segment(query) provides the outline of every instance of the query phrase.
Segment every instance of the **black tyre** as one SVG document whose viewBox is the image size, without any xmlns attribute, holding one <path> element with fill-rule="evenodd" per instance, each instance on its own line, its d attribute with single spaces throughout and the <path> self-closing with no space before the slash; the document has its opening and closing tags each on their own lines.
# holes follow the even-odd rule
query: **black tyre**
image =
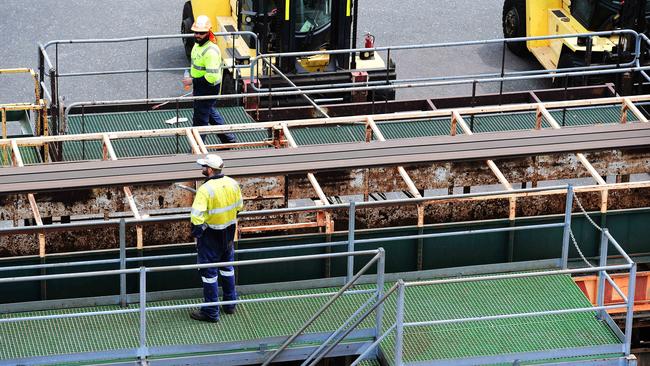
<svg viewBox="0 0 650 366">
<path fill-rule="evenodd" d="M 504 3 L 502 15 L 502 25 L 504 38 L 511 38 L 526 37 L 526 0 L 505 0 Z M 511 42 L 507 43 L 509 49 L 515 54 L 522 57 L 529 56 L 529 51 L 525 41 L 520 42 Z"/>
<path fill-rule="evenodd" d="M 184 5 L 182 15 L 181 30 L 181 34 L 192 34 L 191 27 L 194 21 L 192 6 L 190 1 L 187 1 Z M 194 39 L 190 37 L 191 38 L 184 38 L 182 39 L 186 55 L 189 59 L 191 55 L 191 51 L 194 45 Z"/>
</svg>

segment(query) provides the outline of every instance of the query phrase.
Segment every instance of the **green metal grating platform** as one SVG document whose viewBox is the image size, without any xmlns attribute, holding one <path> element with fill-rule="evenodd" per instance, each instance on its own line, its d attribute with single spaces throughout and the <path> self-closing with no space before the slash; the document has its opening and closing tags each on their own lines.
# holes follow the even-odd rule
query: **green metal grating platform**
<svg viewBox="0 0 650 366">
<path fill-rule="evenodd" d="M 545 351 L 622 343 L 605 322 L 595 319 L 593 312 L 571 314 L 405 328 L 404 359 L 405 363 L 500 355 L 521 352 Z M 569 276 L 555 275 L 540 277 L 406 287 L 405 322 L 412 322 L 576 308 L 591 305 Z M 305 298 L 275 302 L 240 304 L 235 315 L 222 315 L 222 321 L 216 324 L 203 323 L 190 320 L 187 309 L 149 312 L 147 318 L 148 348 L 176 345 L 195 345 L 215 343 L 249 344 L 236 350 L 242 352 L 259 349 L 259 343 L 264 343 L 268 350 L 279 343 L 268 343 L 274 336 L 278 342 L 299 328 L 328 298 Z M 0 364 L 11 359 L 138 347 L 138 313 L 128 314 L 0 324 Z M 345 295 L 307 330 L 309 334 L 333 331 L 367 299 L 371 294 Z M 383 325 L 386 329 L 395 321 L 396 295 L 388 299 Z M 117 307 L 103 307 L 16 314 L 11 317 L 93 311 Z M 389 361 L 394 357 L 394 333 L 381 343 L 381 351 Z M 269 295 L 276 296 L 324 292 L 332 289 L 279 292 Z M 192 303 L 198 300 L 180 300 L 147 304 L 151 306 Z M 359 328 L 372 329 L 375 319 L 367 318 Z M 355 340 L 368 342 L 372 340 L 366 336 Z M 262 295 L 249 295 L 242 299 L 258 298 Z"/>
</svg>

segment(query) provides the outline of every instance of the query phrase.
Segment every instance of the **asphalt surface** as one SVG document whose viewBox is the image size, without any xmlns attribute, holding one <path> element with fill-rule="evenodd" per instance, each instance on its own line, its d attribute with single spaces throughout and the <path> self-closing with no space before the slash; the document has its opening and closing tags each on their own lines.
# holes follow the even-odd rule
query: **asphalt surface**
<svg viewBox="0 0 650 366">
<path fill-rule="evenodd" d="M 179 33 L 181 13 L 184 0 L 153 1 L 113 0 L 109 2 L 92 0 L 4 0 L 0 32 L 2 43 L 0 54 L 0 68 L 25 67 L 38 68 L 37 44 L 55 40 L 113 38 Z M 437 43 L 501 38 L 501 22 L 502 0 L 458 0 L 453 2 L 437 0 L 360 0 L 359 40 L 367 30 L 375 35 L 377 46 Z M 399 78 L 464 75 L 501 71 L 502 44 L 483 44 L 478 46 L 451 47 L 393 52 Z M 58 52 L 58 69 L 61 73 L 145 68 L 146 62 L 146 45 L 144 41 L 87 45 L 71 44 L 48 48 L 48 52 L 53 61 Z M 60 92 L 67 102 L 96 100 L 142 98 L 146 96 L 145 75 L 131 74 L 116 76 L 71 77 L 61 81 Z M 149 65 L 153 68 L 188 66 L 180 39 L 152 41 L 149 45 Z M 33 100 L 33 85 L 27 75 L 0 75 L 0 103 L 24 102 Z M 168 97 L 182 95 L 181 72 L 150 73 L 149 82 L 149 97 Z M 471 94 L 471 85 L 398 90 L 398 99 L 466 95 Z M 521 59 L 507 51 L 505 57 L 505 70 L 522 70 L 540 67 L 532 60 Z M 505 83 L 504 90 L 522 90 L 548 87 L 548 82 L 542 81 Z M 499 84 L 485 84 L 478 87 L 478 93 L 499 92 Z"/>
</svg>

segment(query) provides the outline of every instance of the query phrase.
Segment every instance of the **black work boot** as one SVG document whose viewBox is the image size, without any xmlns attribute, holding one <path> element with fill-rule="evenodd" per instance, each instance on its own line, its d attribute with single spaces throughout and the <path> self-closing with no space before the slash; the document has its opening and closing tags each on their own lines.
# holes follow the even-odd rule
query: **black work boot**
<svg viewBox="0 0 650 366">
<path fill-rule="evenodd" d="M 235 307 L 228 307 L 222 306 L 221 309 L 221 311 L 225 313 L 230 315 L 235 314 Z"/>
<path fill-rule="evenodd" d="M 218 322 L 218 319 L 211 318 L 204 313 L 199 309 L 190 312 L 190 318 L 194 319 L 195 320 L 209 322 L 214 323 Z"/>
</svg>

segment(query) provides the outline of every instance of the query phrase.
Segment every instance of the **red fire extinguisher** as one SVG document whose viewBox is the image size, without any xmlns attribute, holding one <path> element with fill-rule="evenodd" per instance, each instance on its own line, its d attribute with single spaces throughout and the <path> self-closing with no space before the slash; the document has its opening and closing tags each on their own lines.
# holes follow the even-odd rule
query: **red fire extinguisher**
<svg viewBox="0 0 650 366">
<path fill-rule="evenodd" d="M 364 44 L 364 48 L 374 48 L 375 38 L 371 33 L 367 32 L 365 33 Z M 361 53 L 360 58 L 364 60 L 373 59 L 374 57 L 374 51 L 365 51 Z"/>
</svg>

